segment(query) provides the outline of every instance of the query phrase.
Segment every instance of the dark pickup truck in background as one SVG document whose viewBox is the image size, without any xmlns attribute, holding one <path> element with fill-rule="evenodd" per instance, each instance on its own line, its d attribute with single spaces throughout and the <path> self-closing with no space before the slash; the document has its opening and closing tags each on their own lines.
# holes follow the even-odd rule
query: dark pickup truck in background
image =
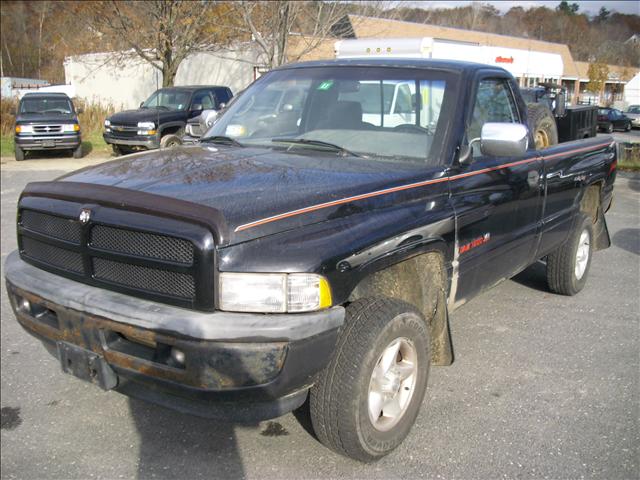
<svg viewBox="0 0 640 480">
<path fill-rule="evenodd" d="M 145 150 L 176 146 L 181 144 L 181 138 L 185 131 L 185 127 L 189 119 L 199 116 L 204 110 L 219 110 L 234 96 L 228 87 L 220 86 L 179 86 L 159 89 L 155 92 L 135 110 L 128 110 L 114 114 L 105 120 L 103 137 L 106 143 L 111 144 L 115 154 L 125 154 L 137 150 Z"/>
<path fill-rule="evenodd" d="M 458 62 L 389 59 L 313 62 L 285 66 L 265 74 L 228 107 L 198 144 L 138 155 L 69 174 L 54 181 L 28 184 L 19 199 L 17 225 L 19 250 L 8 255 L 5 266 L 7 291 L 18 322 L 59 358 L 63 371 L 102 387 L 201 416 L 247 420 L 276 417 L 308 404 L 313 427 L 320 441 L 337 452 L 362 461 L 373 461 L 395 449 L 410 431 L 422 403 L 431 365 L 449 365 L 454 359 L 447 312 L 543 258 L 550 291 L 572 296 L 584 288 L 593 253 L 610 245 L 604 214 L 610 208 L 616 171 L 616 148 L 610 137 L 574 141 L 538 150 L 527 127 L 526 107 L 512 76 L 501 68 Z"/>
<path fill-rule="evenodd" d="M 81 131 L 78 118 L 78 113 L 71 99 L 65 93 L 42 93 L 35 92 L 25 94 L 19 102 L 16 112 L 14 144 L 15 148 L 15 157 L 18 162 L 24 160 L 26 152 L 35 151 L 66 150 L 71 152 L 74 158 L 82 158 Z"/>
</svg>

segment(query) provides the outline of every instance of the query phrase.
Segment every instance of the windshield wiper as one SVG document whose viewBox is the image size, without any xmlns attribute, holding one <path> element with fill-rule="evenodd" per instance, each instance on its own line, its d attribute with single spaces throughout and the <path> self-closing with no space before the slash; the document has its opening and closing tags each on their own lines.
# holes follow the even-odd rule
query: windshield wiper
<svg viewBox="0 0 640 480">
<path fill-rule="evenodd" d="M 245 146 L 233 138 L 226 136 L 213 136 L 200 139 L 200 143 L 210 143 L 227 145 L 231 145 L 239 147 L 243 147 Z"/>
<path fill-rule="evenodd" d="M 303 145 L 316 146 L 330 149 L 341 153 L 345 156 L 363 157 L 361 155 L 357 154 L 341 146 L 331 143 L 318 140 L 309 139 L 301 138 L 273 138 L 271 142 L 282 143 L 287 143 Z"/>
</svg>

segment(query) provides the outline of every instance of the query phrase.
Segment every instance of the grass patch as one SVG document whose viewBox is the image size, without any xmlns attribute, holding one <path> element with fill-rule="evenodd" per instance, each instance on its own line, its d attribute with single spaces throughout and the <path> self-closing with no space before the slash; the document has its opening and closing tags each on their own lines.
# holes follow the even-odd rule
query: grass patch
<svg viewBox="0 0 640 480">
<path fill-rule="evenodd" d="M 90 156 L 108 156 L 112 151 L 111 147 L 103 141 L 102 130 L 97 131 L 83 132 L 82 133 L 83 157 Z M 11 134 L 0 136 L 0 155 L 3 157 L 14 157 L 14 136 Z"/>
<path fill-rule="evenodd" d="M 619 143 L 618 148 L 618 168 L 622 170 L 633 171 L 640 171 L 640 143 Z"/>
</svg>

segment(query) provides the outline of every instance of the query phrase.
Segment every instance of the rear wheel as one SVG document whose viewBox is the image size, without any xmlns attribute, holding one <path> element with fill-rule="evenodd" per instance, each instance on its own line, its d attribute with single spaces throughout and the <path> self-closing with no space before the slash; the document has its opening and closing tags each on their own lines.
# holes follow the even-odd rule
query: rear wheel
<svg viewBox="0 0 640 480">
<path fill-rule="evenodd" d="M 365 462 L 373 461 L 387 454 L 400 445 L 414 424 L 424 397 L 430 364 L 430 339 L 427 322 L 413 306 L 395 299 L 377 298 L 358 300 L 348 306 L 345 324 L 332 359 L 310 391 L 310 410 L 313 427 L 320 441 L 328 447 L 341 454 Z"/>
<path fill-rule="evenodd" d="M 556 293 L 571 296 L 576 294 L 582 290 L 586 282 L 590 267 L 594 241 L 593 236 L 593 223 L 591 217 L 580 212 L 576 227 L 568 240 L 556 250 L 547 257 L 547 280 L 550 290 Z"/>
<path fill-rule="evenodd" d="M 631 123 L 629 123 L 631 122 L 627 123 L 625 127 L 625 131 L 627 132 L 631 130 Z"/>
<path fill-rule="evenodd" d="M 528 114 L 528 126 L 533 135 L 536 149 L 543 149 L 558 143 L 558 135 L 556 122 L 552 112 L 546 105 L 538 103 L 527 104 Z"/>
<path fill-rule="evenodd" d="M 15 145 L 15 157 L 16 161 L 21 161 L 25 159 L 25 152 L 19 146 Z"/>
</svg>

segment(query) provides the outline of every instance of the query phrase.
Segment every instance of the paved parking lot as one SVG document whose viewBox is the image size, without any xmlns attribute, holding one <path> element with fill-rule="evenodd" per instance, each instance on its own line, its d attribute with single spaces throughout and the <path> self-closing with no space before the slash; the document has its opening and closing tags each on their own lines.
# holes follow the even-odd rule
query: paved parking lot
<svg viewBox="0 0 640 480">
<path fill-rule="evenodd" d="M 617 179 L 614 207 L 607 216 L 613 247 L 595 255 L 587 288 L 577 297 L 556 296 L 546 291 L 543 270 L 539 264 L 466 305 L 451 316 L 456 362 L 449 368 L 434 368 L 421 414 L 409 438 L 395 453 L 375 464 L 365 466 L 330 453 L 307 432 L 305 419 L 291 415 L 254 425 L 236 425 L 186 416 L 101 390 L 61 373 L 57 361 L 15 323 L 4 291 L 1 304 L 1 397 L 2 415 L 1 452 L 2 478 L 353 478 L 566 478 L 637 479 L 640 471 L 639 379 L 640 365 L 640 176 L 624 175 Z M 1 189 L 2 263 L 15 246 L 15 204 L 20 191 L 28 181 L 53 179 L 78 163 L 60 159 L 13 162 L 3 158 Z"/>
</svg>

